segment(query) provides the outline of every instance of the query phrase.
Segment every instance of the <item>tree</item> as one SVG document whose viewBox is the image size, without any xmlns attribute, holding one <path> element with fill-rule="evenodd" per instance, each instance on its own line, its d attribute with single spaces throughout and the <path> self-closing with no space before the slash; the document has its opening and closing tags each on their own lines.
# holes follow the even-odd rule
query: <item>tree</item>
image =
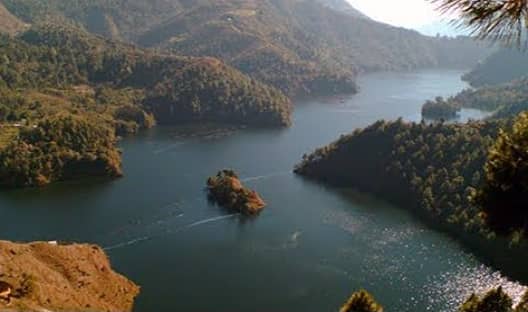
<svg viewBox="0 0 528 312">
<path fill-rule="evenodd" d="M 383 312 L 382 306 L 377 303 L 371 294 L 364 290 L 359 291 L 354 293 L 346 303 L 342 307 L 339 312 Z"/>
<path fill-rule="evenodd" d="M 527 30 L 528 8 L 527 0 L 430 0 L 434 3 L 437 3 L 442 11 L 446 13 L 456 12 L 461 16 L 461 20 L 473 33 L 482 39 L 500 40 L 509 43 L 515 43 L 520 44 Z"/>
<path fill-rule="evenodd" d="M 520 302 L 517 306 L 515 310 L 515 312 L 528 312 L 528 290 L 523 296 Z"/>
<path fill-rule="evenodd" d="M 528 117 L 528 113 L 521 113 L 517 118 L 514 123 L 511 130 L 507 131 L 501 130 L 495 143 L 490 149 L 487 161 L 485 167 L 485 185 L 478 199 L 486 214 L 488 223 L 493 227 L 499 230 L 508 231 L 528 228 Z"/>
<path fill-rule="evenodd" d="M 459 310 L 461 312 L 513 312 L 513 302 L 511 298 L 502 290 L 502 287 L 498 287 L 500 288 L 490 290 L 489 292 L 484 295 L 484 297 L 480 298 L 474 294 L 465 302 Z"/>
</svg>

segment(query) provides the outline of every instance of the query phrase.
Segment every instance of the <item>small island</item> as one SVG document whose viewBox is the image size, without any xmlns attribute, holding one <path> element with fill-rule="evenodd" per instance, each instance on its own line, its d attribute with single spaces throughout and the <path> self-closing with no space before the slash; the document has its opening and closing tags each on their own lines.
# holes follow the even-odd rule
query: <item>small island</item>
<svg viewBox="0 0 528 312">
<path fill-rule="evenodd" d="M 256 215 L 267 205 L 264 201 L 255 191 L 245 188 L 242 184 L 237 174 L 232 170 L 222 170 L 215 176 L 209 177 L 207 181 L 207 188 L 210 199 L 221 206 L 247 215 Z"/>
<path fill-rule="evenodd" d="M 455 99 L 451 98 L 447 100 L 441 97 L 436 97 L 434 101 L 429 100 L 423 105 L 422 110 L 422 114 L 423 118 L 430 120 L 449 120 L 456 119 L 462 107 Z"/>
</svg>

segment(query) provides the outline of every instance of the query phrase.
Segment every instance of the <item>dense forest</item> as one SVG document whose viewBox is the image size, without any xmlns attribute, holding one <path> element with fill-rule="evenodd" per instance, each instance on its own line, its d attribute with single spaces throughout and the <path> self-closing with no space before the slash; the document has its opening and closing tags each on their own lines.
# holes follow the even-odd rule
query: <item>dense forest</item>
<svg viewBox="0 0 528 312">
<path fill-rule="evenodd" d="M 427 101 L 422 108 L 422 114 L 424 118 L 434 120 L 455 118 L 462 108 L 469 108 L 487 111 L 491 113 L 490 119 L 504 118 L 516 115 L 523 111 L 528 109 L 528 79 L 524 78 L 504 84 L 493 86 L 488 86 L 475 89 L 464 90 L 455 96 L 445 99 L 439 96 L 434 100 Z"/>
<path fill-rule="evenodd" d="M 413 209 L 424 215 L 447 222 L 456 222 L 472 230 L 486 231 L 479 208 L 472 199 L 482 184 L 485 175 L 484 166 L 489 149 L 498 132 L 499 124 L 477 122 L 465 125 L 429 124 L 423 123 L 419 124 L 407 123 L 399 120 L 392 122 L 380 121 L 362 130 L 356 130 L 353 134 L 343 136 L 337 141 L 303 157 L 303 162 L 294 169 L 296 173 L 340 186 L 352 186 L 360 190 L 370 192 Z"/>
<path fill-rule="evenodd" d="M 95 36 L 64 20 L 60 23 L 42 22 L 16 35 L 0 35 L 0 147 L 2 154 L 0 173 L 3 186 L 34 186 L 87 174 L 89 169 L 74 172 L 72 163 L 86 168 L 90 158 L 94 175 L 120 176 L 120 156 L 115 147 L 114 133 L 122 136 L 150 127 L 158 123 L 183 123 L 193 121 L 208 121 L 258 126 L 286 126 L 290 124 L 291 102 L 283 93 L 248 77 L 216 59 L 184 57 L 148 51 Z M 63 128 L 65 135 L 84 140 L 86 136 L 82 131 L 95 132 L 107 139 L 103 142 L 95 141 L 89 147 L 78 144 L 62 146 L 58 140 L 32 135 L 33 140 L 28 140 L 30 133 L 42 130 L 44 124 Z M 81 126 L 64 125 L 60 122 L 44 123 L 55 118 L 69 118 Z"/>
<path fill-rule="evenodd" d="M 497 51 L 488 57 L 469 72 L 463 76 L 463 79 L 469 82 L 472 86 L 477 87 L 501 84 L 525 77 L 528 72 L 528 55 L 526 51 L 513 48 L 504 48 Z"/>
<path fill-rule="evenodd" d="M 202 121 L 222 122 L 255 126 L 288 126 L 291 122 L 292 105 L 288 95 L 351 93 L 358 91 L 354 80 L 358 72 L 368 70 L 415 68 L 425 66 L 455 66 L 460 63 L 475 62 L 483 52 L 476 44 L 466 39 L 435 39 L 423 37 L 414 32 L 375 23 L 341 2 L 311 1 L 218 1 L 202 0 L 191 3 L 177 0 L 166 1 L 78 0 L 66 2 L 53 0 L 1 0 L 0 16 L 4 17 L 0 23 L 0 43 L 0 122 L 0 145 L 9 159 L 12 141 L 25 142 L 23 136 L 26 130 L 38 129 L 42 121 L 59 115 L 82 119 L 90 125 L 112 130 L 120 137 L 155 125 Z M 49 173 L 43 175 L 48 182 L 68 178 L 60 166 L 47 166 Z M 38 185 L 27 170 L 18 170 L 27 177 L 11 182 L 16 185 Z M 447 51 L 452 48 L 471 52 L 457 55 L 472 55 L 471 60 L 453 59 Z M 152 50 L 140 48 L 133 44 L 156 48 Z M 368 45 L 360 39 L 369 36 Z M 355 29 L 350 34 L 344 29 Z M 83 155 L 84 151 L 72 149 Z M 5 163 L 0 169 L 8 169 Z"/>
<path fill-rule="evenodd" d="M 522 207 L 526 207 L 528 195 L 526 163 L 528 159 L 526 134 L 528 127 L 528 115 L 522 114 L 512 120 L 485 121 L 462 124 L 448 124 L 406 123 L 400 120 L 392 122 L 380 121 L 362 130 L 357 130 L 352 134 L 343 136 L 337 141 L 303 157 L 303 161 L 294 170 L 298 174 L 340 186 L 351 187 L 378 195 L 415 211 L 429 219 L 440 220 L 446 224 L 455 224 L 469 232 L 480 233 L 489 238 L 499 235 L 510 237 L 511 244 L 517 244 L 523 241 L 528 219 Z"/>
<path fill-rule="evenodd" d="M 393 27 L 370 20 L 343 1 L 317 0 L 294 1 L 290 0 L 233 0 L 166 1 L 80 0 L 65 2 L 57 0 L 2 0 L 5 6 L 16 16 L 26 23 L 35 23 L 46 15 L 63 17 L 83 25 L 88 31 L 108 37 L 183 55 L 216 57 L 258 80 L 278 88 L 287 95 L 312 94 L 330 94 L 356 91 L 355 78 L 359 72 L 377 70 L 397 70 L 427 67 L 467 67 L 475 64 L 489 52 L 469 38 L 432 38 L 423 36 L 413 31 Z"/>
<path fill-rule="evenodd" d="M 1 52 L 8 61 L 3 68 L 2 80 L 10 88 L 31 88 L 63 86 L 83 84 L 96 85 L 106 85 L 112 88 L 133 88 L 145 93 L 141 103 L 145 109 L 150 109 L 155 114 L 162 109 L 162 104 L 170 108 L 170 114 L 158 114 L 156 117 L 169 121 L 185 121 L 198 119 L 214 121 L 244 121 L 250 125 L 289 125 L 290 101 L 281 92 L 253 80 L 215 59 L 181 57 L 155 53 L 116 43 L 96 37 L 73 27 L 59 27 L 52 23 L 34 27 L 20 35 L 18 39 L 4 38 Z M 210 100 L 212 95 L 217 95 L 214 101 Z M 247 97 L 252 97 L 253 101 L 247 101 Z"/>
<path fill-rule="evenodd" d="M 9 187 L 43 186 L 55 181 L 65 180 L 82 176 L 101 176 L 116 177 L 122 175 L 120 154 L 115 145 L 115 140 L 114 130 L 89 119 L 68 114 L 41 119 L 35 126 L 22 128 L 13 140 L 0 149 L 0 186 Z"/>
</svg>

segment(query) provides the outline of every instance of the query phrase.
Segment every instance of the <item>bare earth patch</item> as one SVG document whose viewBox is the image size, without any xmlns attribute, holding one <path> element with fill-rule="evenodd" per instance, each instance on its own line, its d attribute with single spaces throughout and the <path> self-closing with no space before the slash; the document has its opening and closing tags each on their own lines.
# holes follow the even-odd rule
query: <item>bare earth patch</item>
<svg viewBox="0 0 528 312">
<path fill-rule="evenodd" d="M 95 245 L 82 244 L 60 245 L 44 242 L 21 244 L 4 241 L 0 241 L 0 281 L 12 285 L 12 292 L 9 300 L 0 301 L 0 311 L 95 311 L 124 312 L 132 310 L 135 297 L 139 294 L 139 287 L 123 276 L 113 271 L 108 258 L 101 248 Z"/>
</svg>

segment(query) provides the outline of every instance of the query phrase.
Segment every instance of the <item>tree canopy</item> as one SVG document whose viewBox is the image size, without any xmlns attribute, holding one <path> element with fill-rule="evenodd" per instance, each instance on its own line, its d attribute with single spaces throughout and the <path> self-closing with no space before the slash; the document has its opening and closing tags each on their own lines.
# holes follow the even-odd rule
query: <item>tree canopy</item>
<svg viewBox="0 0 528 312">
<path fill-rule="evenodd" d="M 383 312 L 383 307 L 375 301 L 374 297 L 371 294 L 364 290 L 360 290 L 360 291 L 353 293 L 347 302 L 341 307 L 340 312 Z"/>
<path fill-rule="evenodd" d="M 488 159 L 485 166 L 485 184 L 481 193 L 480 200 L 490 224 L 501 231 L 524 230 L 528 229 L 528 113 L 520 113 L 510 130 L 500 130 L 498 137 L 493 145 L 490 149 Z"/>
</svg>

